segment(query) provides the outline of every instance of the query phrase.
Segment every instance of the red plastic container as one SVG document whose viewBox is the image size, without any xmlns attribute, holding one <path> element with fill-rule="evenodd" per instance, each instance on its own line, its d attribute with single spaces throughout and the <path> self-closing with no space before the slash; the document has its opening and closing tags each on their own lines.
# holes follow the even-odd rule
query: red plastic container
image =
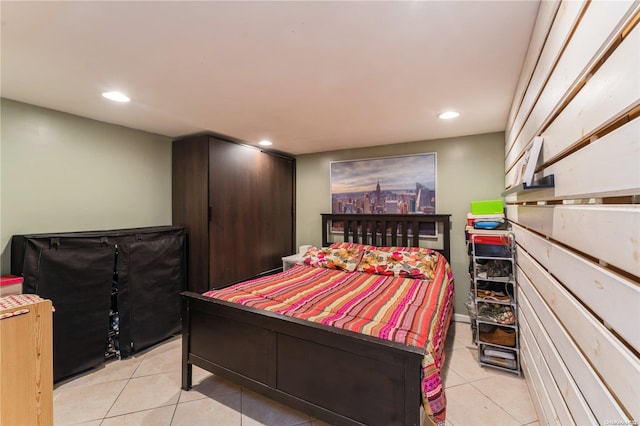
<svg viewBox="0 0 640 426">
<path fill-rule="evenodd" d="M 5 275 L 0 277 L 0 296 L 4 296 L 18 294 L 22 293 L 22 288 L 23 278 L 18 276 L 12 275 Z"/>
<path fill-rule="evenodd" d="M 474 240 L 475 244 L 481 244 L 502 245 L 510 245 L 510 240 L 508 236 L 494 235 L 475 235 Z"/>
</svg>

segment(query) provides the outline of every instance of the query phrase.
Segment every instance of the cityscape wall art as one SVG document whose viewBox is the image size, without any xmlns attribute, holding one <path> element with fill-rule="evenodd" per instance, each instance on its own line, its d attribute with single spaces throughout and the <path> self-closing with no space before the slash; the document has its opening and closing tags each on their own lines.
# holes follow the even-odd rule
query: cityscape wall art
<svg viewBox="0 0 640 426">
<path fill-rule="evenodd" d="M 436 214 L 436 153 L 425 153 L 423 154 L 330 162 L 331 212 L 335 214 Z M 433 230 L 424 230 L 427 235 L 432 234 Z"/>
</svg>

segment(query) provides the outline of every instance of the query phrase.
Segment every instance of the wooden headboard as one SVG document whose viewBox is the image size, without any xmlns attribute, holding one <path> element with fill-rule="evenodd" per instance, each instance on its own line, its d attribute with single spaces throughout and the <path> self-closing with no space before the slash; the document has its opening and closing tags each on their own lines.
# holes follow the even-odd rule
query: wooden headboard
<svg viewBox="0 0 640 426">
<path fill-rule="evenodd" d="M 330 237 L 331 233 L 340 232 L 335 229 L 342 228 L 343 241 L 379 246 L 387 246 L 420 247 L 420 231 L 429 233 L 435 231 L 435 234 L 442 233 L 442 248 L 432 248 L 442 254 L 450 261 L 450 214 L 437 214 L 431 215 L 419 214 L 322 214 L 322 245 L 326 247 L 331 244 Z"/>
</svg>

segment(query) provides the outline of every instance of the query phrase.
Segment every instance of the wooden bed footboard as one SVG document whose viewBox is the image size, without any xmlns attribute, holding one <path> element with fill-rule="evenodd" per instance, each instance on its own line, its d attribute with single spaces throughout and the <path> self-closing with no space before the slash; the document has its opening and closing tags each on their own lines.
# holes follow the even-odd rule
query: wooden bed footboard
<svg viewBox="0 0 640 426">
<path fill-rule="evenodd" d="M 192 385 L 192 365 L 197 366 L 334 425 L 419 425 L 421 420 L 420 372 L 424 351 L 418 348 L 306 321 L 202 296 L 186 291 L 183 296 L 183 336 L 182 389 L 189 390 Z"/>
</svg>

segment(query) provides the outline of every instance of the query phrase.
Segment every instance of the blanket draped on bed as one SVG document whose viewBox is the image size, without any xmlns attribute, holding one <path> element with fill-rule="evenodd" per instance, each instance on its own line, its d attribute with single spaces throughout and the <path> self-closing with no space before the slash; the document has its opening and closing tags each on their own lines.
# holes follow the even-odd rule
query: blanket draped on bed
<svg viewBox="0 0 640 426">
<path fill-rule="evenodd" d="M 299 265 L 282 273 L 263 277 L 205 293 L 206 296 L 314 322 L 332 326 L 425 349 L 422 365 L 421 387 L 425 412 L 439 424 L 444 424 L 446 399 L 440 373 L 444 360 L 444 342 L 451 317 L 454 291 L 452 274 L 448 263 L 444 257 L 438 256 L 434 279 L 430 281 L 357 272 L 346 272 L 338 270 Z"/>
</svg>

